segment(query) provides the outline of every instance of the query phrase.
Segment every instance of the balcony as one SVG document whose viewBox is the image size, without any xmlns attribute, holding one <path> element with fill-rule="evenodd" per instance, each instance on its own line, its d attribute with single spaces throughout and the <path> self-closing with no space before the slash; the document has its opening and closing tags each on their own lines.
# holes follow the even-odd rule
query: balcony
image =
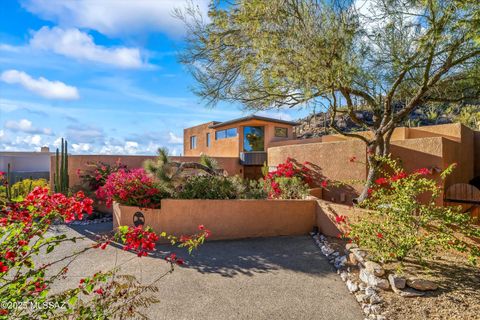
<svg viewBox="0 0 480 320">
<path fill-rule="evenodd" d="M 267 152 L 261 151 L 253 151 L 251 152 L 240 152 L 240 163 L 247 166 L 250 165 L 263 165 L 267 160 Z"/>
</svg>

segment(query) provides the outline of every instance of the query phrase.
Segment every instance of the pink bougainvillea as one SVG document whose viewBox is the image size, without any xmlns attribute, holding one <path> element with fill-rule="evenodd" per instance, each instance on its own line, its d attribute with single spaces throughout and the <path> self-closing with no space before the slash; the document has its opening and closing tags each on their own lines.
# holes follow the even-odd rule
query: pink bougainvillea
<svg viewBox="0 0 480 320">
<path fill-rule="evenodd" d="M 96 195 L 99 199 L 104 200 L 109 208 L 112 204 L 114 200 L 122 204 L 135 206 L 155 208 L 159 206 L 163 193 L 155 184 L 152 178 L 148 176 L 143 169 L 124 170 L 120 168 L 120 170 L 109 175 L 104 185 L 99 188 L 96 192 Z"/>
</svg>

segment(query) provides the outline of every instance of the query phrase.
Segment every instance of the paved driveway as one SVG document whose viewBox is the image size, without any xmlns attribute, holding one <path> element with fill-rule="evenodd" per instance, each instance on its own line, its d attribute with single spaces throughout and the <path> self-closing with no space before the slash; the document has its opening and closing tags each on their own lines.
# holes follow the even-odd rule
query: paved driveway
<svg viewBox="0 0 480 320">
<path fill-rule="evenodd" d="M 308 236 L 235 240 L 237 241 L 209 241 L 191 256 L 180 250 L 174 250 L 188 261 L 188 266 L 178 268 L 159 283 L 158 299 L 162 301 L 145 311 L 153 319 L 337 319 L 354 320 L 363 319 L 363 315 L 359 306 L 351 294 Z M 68 283 L 72 285 L 78 284 L 78 279 L 100 270 L 107 270 L 115 265 L 121 265 L 122 272 L 133 274 L 143 283 L 149 283 L 169 268 L 166 263 L 160 256 L 165 252 L 159 252 L 158 256 L 138 258 L 133 254 L 110 245 L 106 250 L 94 250 L 87 253 L 79 260 L 70 265 Z M 97 224 L 99 225 L 69 227 L 59 226 L 55 232 L 65 232 L 73 236 L 83 234 L 90 235 L 111 229 L 111 224 Z M 69 244 L 53 252 L 58 257 L 89 244 L 91 240 L 85 240 L 75 244 Z M 171 250 L 170 246 L 160 245 L 159 250 Z"/>
</svg>

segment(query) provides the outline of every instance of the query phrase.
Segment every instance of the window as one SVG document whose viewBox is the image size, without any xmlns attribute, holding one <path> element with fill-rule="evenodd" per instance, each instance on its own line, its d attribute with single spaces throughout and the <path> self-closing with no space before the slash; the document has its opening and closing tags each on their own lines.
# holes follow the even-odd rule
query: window
<svg viewBox="0 0 480 320">
<path fill-rule="evenodd" d="M 191 136 L 190 139 L 190 149 L 196 149 L 197 143 L 197 137 L 195 136 Z"/>
<path fill-rule="evenodd" d="M 210 147 L 210 142 L 211 144 L 210 139 L 210 133 L 206 133 L 206 146 L 209 147 Z"/>
<path fill-rule="evenodd" d="M 246 152 L 259 151 L 264 151 L 264 127 L 245 126 L 243 131 L 244 131 L 243 137 L 244 143 L 244 151 Z"/>
<path fill-rule="evenodd" d="M 286 137 L 284 138 L 288 137 L 288 129 L 286 128 L 279 127 L 275 127 L 275 137 Z"/>
<path fill-rule="evenodd" d="M 215 139 L 218 140 L 228 138 L 236 137 L 237 135 L 237 128 L 231 128 L 229 129 L 216 131 L 215 134 Z"/>
</svg>

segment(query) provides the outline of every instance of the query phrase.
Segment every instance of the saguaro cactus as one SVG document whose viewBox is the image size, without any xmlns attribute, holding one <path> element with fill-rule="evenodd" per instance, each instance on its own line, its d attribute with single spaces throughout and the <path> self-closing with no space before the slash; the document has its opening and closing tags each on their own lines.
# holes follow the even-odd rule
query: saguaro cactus
<svg viewBox="0 0 480 320">
<path fill-rule="evenodd" d="M 61 152 L 57 147 L 56 152 L 55 166 L 54 181 L 54 188 L 55 192 L 59 192 L 64 194 L 68 193 L 69 184 L 68 165 L 68 145 L 67 141 L 62 138 L 61 141 Z"/>
</svg>

